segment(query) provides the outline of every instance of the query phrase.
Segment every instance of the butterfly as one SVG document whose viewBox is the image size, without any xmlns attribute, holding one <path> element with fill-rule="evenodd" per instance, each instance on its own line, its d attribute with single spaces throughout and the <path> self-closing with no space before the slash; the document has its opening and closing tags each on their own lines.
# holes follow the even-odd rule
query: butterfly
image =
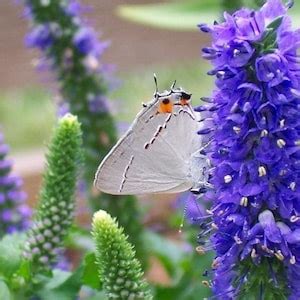
<svg viewBox="0 0 300 300">
<path fill-rule="evenodd" d="M 124 195 L 158 193 L 177 193 L 189 190 L 198 192 L 207 185 L 209 162 L 207 158 L 199 149 L 203 147 L 201 138 L 197 133 L 201 128 L 200 113 L 194 111 L 190 103 L 191 94 L 180 88 L 175 88 L 175 80 L 170 89 L 160 93 L 158 92 L 156 75 L 154 76 L 156 91 L 151 101 L 143 106 L 130 127 L 102 161 L 96 173 L 94 185 L 103 192 L 118 195 Z"/>
</svg>

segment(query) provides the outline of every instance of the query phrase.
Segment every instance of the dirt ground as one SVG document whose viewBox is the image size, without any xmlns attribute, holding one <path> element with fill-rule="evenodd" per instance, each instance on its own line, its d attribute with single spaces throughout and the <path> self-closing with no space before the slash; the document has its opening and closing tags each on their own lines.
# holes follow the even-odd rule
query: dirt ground
<svg viewBox="0 0 300 300">
<path fill-rule="evenodd" d="M 176 61 L 186 61 L 199 58 L 201 45 L 206 41 L 202 34 L 197 32 L 182 32 L 161 30 L 154 28 L 150 28 L 121 19 L 115 14 L 116 7 L 120 4 L 136 4 L 154 2 L 159 2 L 159 0 L 155 1 L 143 0 L 82 0 L 83 4 L 91 5 L 94 9 L 88 16 L 89 21 L 95 26 L 98 32 L 102 32 L 102 38 L 111 41 L 111 46 L 104 57 L 104 61 L 115 64 L 118 70 L 125 72 L 131 70 L 155 63 L 176 63 Z M 29 24 L 22 16 L 22 6 L 14 3 L 21 0 L 0 0 L 0 90 L 6 90 L 41 84 L 39 77 L 32 65 L 32 60 L 39 55 L 35 52 L 24 48 L 23 39 Z"/>
</svg>

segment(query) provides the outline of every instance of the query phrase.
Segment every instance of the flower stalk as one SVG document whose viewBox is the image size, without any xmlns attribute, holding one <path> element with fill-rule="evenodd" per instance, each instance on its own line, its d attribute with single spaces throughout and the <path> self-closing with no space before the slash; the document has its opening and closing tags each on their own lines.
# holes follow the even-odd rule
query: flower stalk
<svg viewBox="0 0 300 300">
<path fill-rule="evenodd" d="M 74 216 L 76 183 L 82 154 L 81 151 L 82 142 L 80 125 L 75 116 L 68 114 L 60 120 L 58 126 L 55 130 L 53 138 L 49 148 L 47 159 L 47 168 L 44 174 L 43 186 L 41 190 L 39 202 L 33 225 L 29 231 L 24 253 L 24 257 L 31 261 L 34 270 L 47 270 L 56 262 L 58 256 L 62 250 L 64 239 L 67 235 L 73 221 Z"/>
<path fill-rule="evenodd" d="M 92 232 L 96 246 L 96 258 L 99 269 L 99 277 L 108 298 L 109 299 L 143 299 L 148 300 L 152 299 L 148 285 L 143 278 L 143 274 L 140 263 L 135 257 L 135 252 L 132 245 L 127 241 L 128 237 L 124 233 L 123 228 L 119 227 L 117 222 L 107 212 L 100 210 L 94 214 L 92 227 L 94 228 Z"/>
</svg>

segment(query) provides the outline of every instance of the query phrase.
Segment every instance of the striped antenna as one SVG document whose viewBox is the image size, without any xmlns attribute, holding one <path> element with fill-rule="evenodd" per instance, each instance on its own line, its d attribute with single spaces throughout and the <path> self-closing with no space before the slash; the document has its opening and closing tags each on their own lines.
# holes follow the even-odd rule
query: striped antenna
<svg viewBox="0 0 300 300">
<path fill-rule="evenodd" d="M 153 74 L 154 78 L 155 88 L 156 89 L 155 92 L 155 97 L 159 96 L 158 95 L 158 88 L 157 77 L 155 73 Z"/>
<path fill-rule="evenodd" d="M 173 90 L 176 84 L 176 80 L 174 80 L 173 85 L 172 83 L 170 90 L 171 88 L 171 92 Z"/>
</svg>

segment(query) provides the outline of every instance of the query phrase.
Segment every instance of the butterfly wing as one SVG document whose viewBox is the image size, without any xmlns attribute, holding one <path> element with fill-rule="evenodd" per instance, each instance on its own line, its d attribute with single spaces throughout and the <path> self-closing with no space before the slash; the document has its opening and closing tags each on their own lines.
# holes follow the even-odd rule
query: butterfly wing
<svg viewBox="0 0 300 300">
<path fill-rule="evenodd" d="M 138 114 L 135 120 L 130 128 L 103 160 L 98 169 L 95 180 L 95 186 L 102 191 L 111 194 L 135 194 L 158 193 L 176 193 L 190 189 L 194 185 L 190 176 L 190 157 L 199 147 L 200 140 L 196 133 L 198 129 L 199 125 L 196 114 L 189 106 L 175 106 L 173 113 L 165 113 L 157 114 L 158 108 L 158 103 L 154 100 Z"/>
</svg>

